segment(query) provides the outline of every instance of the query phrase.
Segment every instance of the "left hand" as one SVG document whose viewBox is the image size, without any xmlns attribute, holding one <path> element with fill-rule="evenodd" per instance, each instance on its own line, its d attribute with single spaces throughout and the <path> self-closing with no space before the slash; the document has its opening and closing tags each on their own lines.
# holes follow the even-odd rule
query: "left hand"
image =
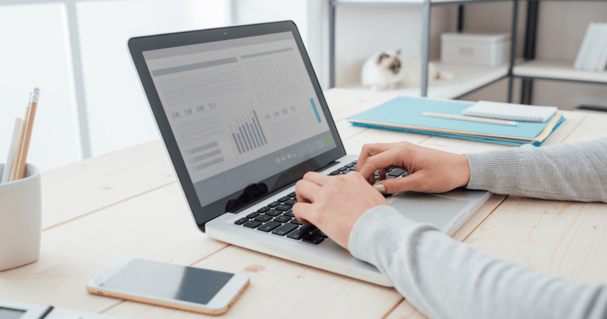
<svg viewBox="0 0 607 319">
<path fill-rule="evenodd" d="M 358 220 L 367 210 L 382 205 L 388 205 L 387 200 L 357 172 L 352 172 L 346 175 L 336 176 L 330 176 L 313 172 L 309 172 L 304 175 L 303 179 L 298 182 L 295 187 L 298 203 L 293 206 L 293 212 L 299 221 L 306 224 L 311 223 L 344 248 L 348 249 L 350 233 Z"/>
</svg>

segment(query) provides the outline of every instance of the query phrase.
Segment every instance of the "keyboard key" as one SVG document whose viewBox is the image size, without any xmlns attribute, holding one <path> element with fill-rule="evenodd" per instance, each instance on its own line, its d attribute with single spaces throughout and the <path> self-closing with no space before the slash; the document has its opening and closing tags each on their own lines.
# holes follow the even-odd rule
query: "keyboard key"
<svg viewBox="0 0 607 319">
<path fill-rule="evenodd" d="M 246 218 L 242 218 L 236 221 L 235 222 L 236 225 L 241 225 L 247 222 L 249 220 Z"/>
<path fill-rule="evenodd" d="M 250 228 L 255 228 L 261 225 L 262 223 L 262 222 L 251 220 L 253 221 L 250 221 L 246 222 L 243 226 Z"/>
<path fill-rule="evenodd" d="M 258 213 L 263 213 L 271 209 L 268 207 L 263 207 L 257 210 Z"/>
<path fill-rule="evenodd" d="M 353 168 L 357 165 L 351 163 L 346 165 L 345 166 L 345 167 L 349 168 Z"/>
<path fill-rule="evenodd" d="M 312 235 L 320 236 L 323 237 L 327 238 L 328 236 L 323 233 L 320 229 L 316 229 L 313 233 L 312 231 Z"/>
<path fill-rule="evenodd" d="M 274 230 L 272 233 L 276 235 L 283 236 L 287 234 L 297 228 L 297 225 L 291 224 L 285 224 Z"/>
<path fill-rule="evenodd" d="M 299 240 L 307 235 L 308 233 L 300 229 L 296 229 L 292 231 L 286 236 L 289 238 Z M 297 225 L 293 225 L 296 226 L 297 228 Z"/>
<path fill-rule="evenodd" d="M 278 211 L 274 209 L 269 211 L 268 211 L 264 214 L 274 217 L 281 215 L 282 211 Z"/>
<path fill-rule="evenodd" d="M 268 215 L 261 215 L 259 216 L 258 216 L 253 220 L 261 222 L 266 222 L 272 219 L 272 217 Z"/>
<path fill-rule="evenodd" d="M 342 172 L 347 170 L 349 168 L 345 167 L 341 167 L 336 170 Z"/>
<path fill-rule="evenodd" d="M 357 160 L 353 161 L 352 160 L 351 164 L 357 164 Z"/>
<path fill-rule="evenodd" d="M 256 217 L 260 214 L 258 212 L 254 212 L 246 216 L 247 218 L 251 219 Z"/>
<path fill-rule="evenodd" d="M 277 217 L 273 220 L 281 223 L 286 223 L 290 221 L 291 219 L 291 217 L 286 216 L 282 215 Z"/>
<path fill-rule="evenodd" d="M 298 225 L 302 225 L 302 223 L 298 221 L 298 220 L 294 218 L 295 219 L 293 219 L 289 222 L 292 224 Z"/>
<path fill-rule="evenodd" d="M 273 202 L 267 205 L 269 207 L 273 208 L 279 205 L 280 205 L 280 203 L 275 201 L 276 202 Z"/>
<path fill-rule="evenodd" d="M 334 171 L 329 174 L 330 176 L 339 175 L 340 173 L 340 171 Z"/>
<path fill-rule="evenodd" d="M 304 242 L 316 245 L 322 242 L 325 238 L 321 236 L 313 235 L 309 235 L 303 238 L 303 242 Z"/>
<path fill-rule="evenodd" d="M 395 168 L 389 173 L 388 173 L 389 175 L 394 176 L 399 176 L 406 172 L 405 170 L 399 168 Z"/>
<path fill-rule="evenodd" d="M 274 221 L 270 221 L 257 228 L 257 230 L 268 232 L 272 230 L 281 225 L 280 223 Z"/>
<path fill-rule="evenodd" d="M 290 200 L 285 202 L 284 204 L 291 205 L 291 206 L 296 204 L 297 202 L 297 200 L 295 199 L 290 199 Z"/>
<path fill-rule="evenodd" d="M 289 200 L 290 198 L 286 196 L 284 197 L 283 197 L 279 199 L 278 198 L 278 202 L 285 202 Z"/>
<path fill-rule="evenodd" d="M 293 210 L 291 210 L 284 212 L 283 215 L 287 216 L 292 218 L 295 217 L 292 211 Z"/>
<path fill-rule="evenodd" d="M 277 206 L 276 205 L 275 209 L 281 211 L 286 211 L 291 210 L 291 206 L 289 205 L 282 204 Z"/>
<path fill-rule="evenodd" d="M 293 198 L 297 197 L 296 196 L 296 193 L 294 192 L 290 193 L 286 196 Z"/>
<path fill-rule="evenodd" d="M 316 226 L 312 225 L 305 225 L 300 228 L 303 230 L 309 232 L 311 232 L 317 229 Z"/>
</svg>

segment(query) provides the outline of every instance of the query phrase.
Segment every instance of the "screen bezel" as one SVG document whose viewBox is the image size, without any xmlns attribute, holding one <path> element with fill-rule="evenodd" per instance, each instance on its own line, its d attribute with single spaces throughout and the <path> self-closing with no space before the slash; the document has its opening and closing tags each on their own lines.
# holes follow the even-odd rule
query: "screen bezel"
<svg viewBox="0 0 607 319">
<path fill-rule="evenodd" d="M 249 280 L 248 276 L 240 273 L 234 273 L 230 279 L 211 299 L 207 304 L 197 303 L 175 299 L 165 298 L 144 294 L 119 290 L 101 286 L 105 282 L 115 274 L 121 270 L 134 260 L 138 260 L 151 263 L 163 263 L 154 261 L 131 257 L 124 257 L 114 263 L 102 272 L 90 280 L 87 284 L 88 289 L 94 291 L 107 292 L 117 294 L 126 297 L 142 298 L 198 308 L 204 310 L 218 311 L 226 308 L 239 294 L 248 284 Z M 177 265 L 177 266 L 188 267 L 190 266 Z M 204 270 L 213 271 L 209 269 Z"/>
<path fill-rule="evenodd" d="M 277 22 L 221 28 L 148 36 L 131 38 L 128 42 L 128 46 L 142 85 L 171 161 L 198 228 L 204 232 L 206 223 L 226 213 L 224 209 L 219 210 L 212 205 L 224 201 L 225 197 L 203 207 L 200 202 L 194 186 L 180 152 L 174 135 L 154 84 L 149 70 L 143 56 L 143 52 L 153 50 L 241 38 L 284 32 L 292 32 L 310 79 L 334 140 L 336 147 L 326 152 L 267 178 L 266 180 L 277 178 L 284 175 L 289 171 L 302 171 L 309 167 L 324 167 L 346 154 L 344 147 L 332 117 L 306 50 L 294 21 L 282 21 Z M 303 177 L 303 173 L 288 179 L 284 185 L 271 190 L 265 195 L 230 213 L 235 213 L 260 201 L 277 190 L 295 182 Z M 233 193 L 227 196 L 232 196 L 237 193 Z M 239 189 L 238 193 L 244 191 Z"/>
</svg>

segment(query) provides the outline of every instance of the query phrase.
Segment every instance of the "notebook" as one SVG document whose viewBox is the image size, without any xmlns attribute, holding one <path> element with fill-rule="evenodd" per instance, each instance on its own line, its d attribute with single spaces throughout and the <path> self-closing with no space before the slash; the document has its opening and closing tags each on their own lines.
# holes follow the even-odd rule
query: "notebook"
<svg viewBox="0 0 607 319">
<path fill-rule="evenodd" d="M 556 114 L 558 107 L 534 106 L 483 101 L 479 101 L 471 107 L 462 111 L 462 115 L 467 116 L 471 116 L 518 121 L 541 122 L 541 123 L 545 122 Z"/>
<path fill-rule="evenodd" d="M 557 112 L 554 116 L 544 123 L 528 122 L 520 122 L 518 126 L 512 126 L 430 117 L 421 115 L 422 112 L 429 112 L 459 115 L 466 109 L 474 105 L 471 103 L 448 101 L 439 101 L 427 99 L 404 97 L 398 97 L 372 109 L 354 116 L 348 119 L 353 125 L 362 127 L 398 131 L 444 137 L 516 146 L 531 144 L 539 147 L 557 127 L 565 120 L 561 113 Z"/>
</svg>

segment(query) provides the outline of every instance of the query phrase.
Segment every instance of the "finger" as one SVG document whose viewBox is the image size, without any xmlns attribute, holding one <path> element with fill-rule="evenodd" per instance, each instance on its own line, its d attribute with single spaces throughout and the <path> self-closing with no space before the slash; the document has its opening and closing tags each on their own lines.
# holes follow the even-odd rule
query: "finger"
<svg viewBox="0 0 607 319">
<path fill-rule="evenodd" d="M 377 143 L 375 144 L 365 144 L 362 149 L 357 162 L 356 171 L 360 173 L 360 168 L 365 164 L 368 158 L 375 155 L 385 151 L 388 148 L 385 143 Z"/>
<path fill-rule="evenodd" d="M 309 172 L 304 175 L 303 180 L 305 180 L 313 183 L 320 186 L 323 186 L 331 177 L 324 174 L 319 173 L 315 172 Z"/>
<path fill-rule="evenodd" d="M 301 180 L 296 183 L 295 189 L 298 202 L 306 203 L 307 202 L 313 203 L 315 196 L 321 192 L 321 187 L 314 183 L 306 180 Z"/>
<path fill-rule="evenodd" d="M 306 225 L 310 225 L 311 223 L 308 219 L 312 218 L 313 212 L 313 205 L 309 203 L 303 203 L 299 202 L 294 205 L 292 209 L 295 216 L 297 220 Z"/>
<path fill-rule="evenodd" d="M 416 173 L 403 177 L 399 178 L 395 178 L 384 180 L 374 184 L 374 186 L 383 185 L 386 189 L 381 193 L 390 194 L 394 194 L 407 191 L 425 192 L 428 188 L 427 178 L 423 172 L 416 172 Z"/>
<path fill-rule="evenodd" d="M 359 173 L 368 181 L 373 185 L 374 179 L 374 172 L 379 169 L 385 169 L 391 166 L 398 166 L 399 160 L 400 162 L 398 151 L 397 149 L 393 149 L 386 151 L 370 157 L 366 162 L 360 169 Z"/>
</svg>

